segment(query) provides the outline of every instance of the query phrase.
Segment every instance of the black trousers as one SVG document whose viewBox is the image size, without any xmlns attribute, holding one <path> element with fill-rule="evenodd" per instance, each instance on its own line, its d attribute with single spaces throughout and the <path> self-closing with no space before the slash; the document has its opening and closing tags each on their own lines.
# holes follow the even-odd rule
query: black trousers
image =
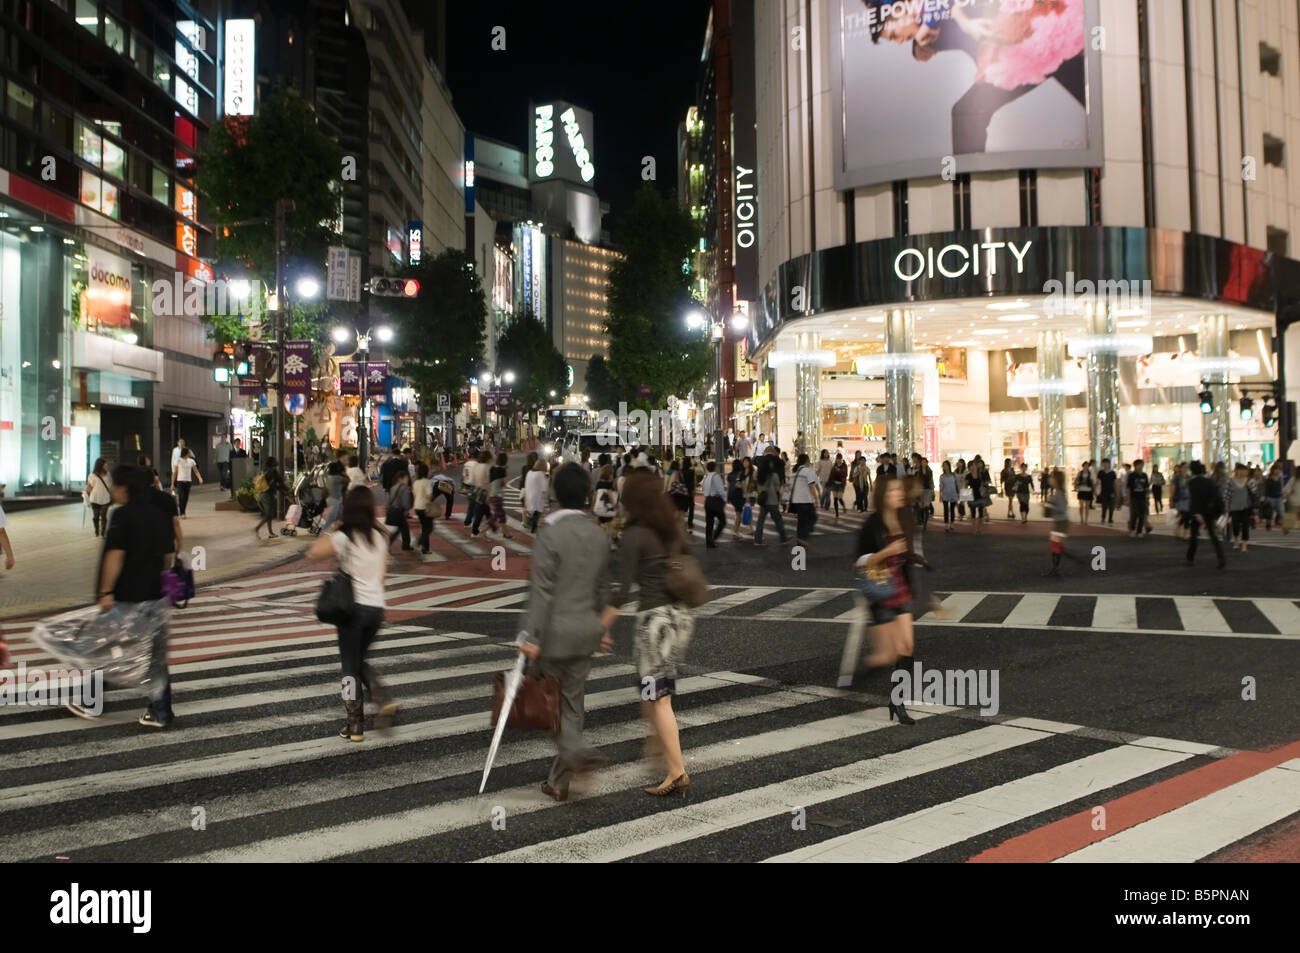
<svg viewBox="0 0 1300 953">
<path fill-rule="evenodd" d="M 435 490 L 433 496 L 435 500 L 440 496 L 445 497 L 446 502 L 445 509 L 445 519 L 450 519 L 452 515 L 454 500 L 454 493 L 446 493 Z"/>
<path fill-rule="evenodd" d="M 175 484 L 177 498 L 178 510 L 178 515 L 186 515 L 188 502 L 191 486 L 190 482 L 177 480 Z"/>
<path fill-rule="evenodd" d="M 957 517 L 957 502 L 953 501 L 943 500 L 944 523 L 949 524 L 955 522 Z"/>
<path fill-rule="evenodd" d="M 1099 497 L 1099 501 L 1101 512 L 1101 522 L 1113 521 L 1116 507 L 1116 494 L 1103 494 Z"/>
<path fill-rule="evenodd" d="M 781 540 L 784 542 L 786 538 L 786 532 L 779 505 L 774 504 L 761 506 L 758 513 L 754 537 L 756 543 L 761 542 L 764 522 L 768 515 L 772 517 Z M 801 504 L 809 507 L 814 504 Z"/>
<path fill-rule="evenodd" d="M 1198 543 L 1198 536 L 1201 530 L 1205 531 L 1214 548 L 1219 564 L 1225 563 L 1222 545 L 1215 528 L 1213 519 L 1207 517 L 1204 524 L 1193 515 L 1190 519 L 1190 534 L 1186 560 L 1190 563 L 1194 561 Z"/>
<path fill-rule="evenodd" d="M 720 497 L 705 497 L 706 543 L 713 544 L 722 533 L 726 525 L 725 501 Z M 714 530 L 715 522 L 717 528 Z"/>
<path fill-rule="evenodd" d="M 418 540 L 419 546 L 422 552 L 428 552 L 431 532 L 432 531 L 433 517 L 423 512 L 418 512 L 417 516 L 419 520 L 421 528 L 421 534 Z"/>
<path fill-rule="evenodd" d="M 1253 513 L 1251 509 L 1231 511 L 1231 521 L 1232 531 L 1236 539 L 1243 541 L 1249 541 L 1249 532 Z"/>
<path fill-rule="evenodd" d="M 1130 501 L 1130 508 L 1129 527 L 1130 531 L 1139 532 L 1144 531 L 1147 522 L 1148 512 L 1148 502 L 1145 494 L 1134 494 Z"/>
<path fill-rule="evenodd" d="M 231 473 L 231 464 L 228 462 L 219 462 L 218 465 L 220 477 L 220 485 L 222 489 L 230 489 Z"/>
<path fill-rule="evenodd" d="M 383 608 L 357 604 L 349 622 L 338 627 L 338 643 L 343 678 L 353 678 L 357 699 L 362 699 L 363 671 L 365 656 L 383 621 Z"/>
</svg>

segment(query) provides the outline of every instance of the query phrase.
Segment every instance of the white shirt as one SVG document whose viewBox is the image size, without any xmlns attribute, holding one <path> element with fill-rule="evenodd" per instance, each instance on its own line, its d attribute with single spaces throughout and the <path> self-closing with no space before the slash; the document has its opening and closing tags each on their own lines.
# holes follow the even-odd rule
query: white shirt
<svg viewBox="0 0 1300 953">
<path fill-rule="evenodd" d="M 762 456 L 771 445 L 769 442 L 759 440 L 754 447 L 754 456 Z"/>
<path fill-rule="evenodd" d="M 366 475 L 359 467 L 348 467 L 346 471 L 346 476 L 349 482 L 347 489 L 351 489 L 358 486 L 366 486 L 368 482 Z"/>
<path fill-rule="evenodd" d="M 180 458 L 181 448 L 177 446 L 173 448 L 171 456 L 171 465 L 174 470 L 177 463 Z"/>
<path fill-rule="evenodd" d="M 197 462 L 191 457 L 178 459 L 174 466 L 174 470 L 177 482 L 193 482 L 193 471 L 197 466 Z"/>
<path fill-rule="evenodd" d="M 549 478 L 545 472 L 537 470 L 530 470 L 526 477 L 524 485 L 524 504 L 526 512 L 545 512 L 549 488 Z"/>
<path fill-rule="evenodd" d="M 359 535 L 351 541 L 342 530 L 329 534 L 342 570 L 352 578 L 355 603 L 362 605 L 382 608 L 386 605 L 384 595 L 384 575 L 388 557 L 387 532 L 377 525 L 368 542 Z"/>
<path fill-rule="evenodd" d="M 805 465 L 798 468 L 794 476 L 790 502 L 793 504 L 814 503 L 817 501 L 811 491 L 811 485 L 817 482 L 815 474 L 811 467 Z"/>
<path fill-rule="evenodd" d="M 702 495 L 707 498 L 712 496 L 725 499 L 726 496 L 725 485 L 722 477 L 715 471 L 706 474 L 702 486 Z"/>
<path fill-rule="evenodd" d="M 111 502 L 111 496 L 109 492 L 111 481 L 110 477 L 92 474 L 88 480 L 89 494 L 89 503 L 103 505 Z"/>
<path fill-rule="evenodd" d="M 433 494 L 432 489 L 432 481 L 428 478 L 414 480 L 413 486 L 413 508 L 418 512 L 423 513 L 427 510 L 432 513 Z"/>
</svg>

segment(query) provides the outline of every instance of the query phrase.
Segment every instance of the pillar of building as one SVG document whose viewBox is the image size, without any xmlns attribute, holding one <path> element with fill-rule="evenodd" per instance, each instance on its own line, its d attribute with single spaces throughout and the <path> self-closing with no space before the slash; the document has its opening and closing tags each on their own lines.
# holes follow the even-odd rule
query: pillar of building
<svg viewBox="0 0 1300 953">
<path fill-rule="evenodd" d="M 797 429 L 804 435 L 804 445 L 812 459 L 818 455 L 821 443 L 822 412 L 821 393 L 821 365 L 809 358 L 820 349 L 820 335 L 814 332 L 804 332 L 797 337 L 797 349 L 804 358 L 797 361 L 795 369 Z"/>
<path fill-rule="evenodd" d="M 1041 464 L 1045 470 L 1067 467 L 1064 425 L 1064 376 L 1065 346 L 1063 334 L 1055 329 L 1039 332 L 1037 352 L 1040 391 L 1039 395 Z"/>
<path fill-rule="evenodd" d="M 1105 339 L 1116 335 L 1116 318 L 1108 303 L 1099 302 L 1090 306 L 1087 312 L 1087 334 L 1095 338 L 1087 353 L 1087 381 L 1089 416 L 1090 458 L 1096 462 L 1109 458 L 1116 469 L 1120 466 L 1121 454 L 1119 423 L 1120 412 L 1117 346 L 1105 344 Z"/>
<path fill-rule="evenodd" d="M 905 358 L 900 358 L 898 365 L 886 367 L 885 376 L 887 446 L 889 452 L 897 455 L 900 461 L 908 460 L 915 449 L 915 416 L 914 389 L 915 371 Z M 885 355 L 912 355 L 915 319 L 914 312 L 906 309 L 895 309 L 887 312 L 884 333 Z"/>
<path fill-rule="evenodd" d="M 1202 415 L 1202 460 L 1208 469 L 1212 469 L 1214 464 L 1221 461 L 1231 465 L 1231 412 L 1228 383 L 1229 332 L 1226 314 L 1201 316 L 1197 329 L 1197 354 L 1202 362 L 1221 361 L 1221 366 L 1216 368 L 1212 363 L 1202 368 L 1202 382 L 1211 393 L 1211 413 Z"/>
</svg>

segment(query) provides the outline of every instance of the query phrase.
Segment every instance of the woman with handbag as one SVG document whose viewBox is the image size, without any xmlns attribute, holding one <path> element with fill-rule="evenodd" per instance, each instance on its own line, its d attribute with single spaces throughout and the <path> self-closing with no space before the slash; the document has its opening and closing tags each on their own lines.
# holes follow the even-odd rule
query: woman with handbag
<svg viewBox="0 0 1300 953">
<path fill-rule="evenodd" d="M 394 529 L 388 543 L 400 536 L 403 551 L 412 551 L 408 514 L 414 505 L 409 473 L 405 468 L 394 473 L 390 491 L 385 520 L 386 525 Z"/>
<path fill-rule="evenodd" d="M 420 462 L 416 464 L 417 478 L 412 486 L 413 507 L 421 528 L 418 544 L 422 554 L 430 554 L 429 546 L 433 520 L 436 513 L 433 485 L 428 464 Z"/>
<path fill-rule="evenodd" d="M 745 470 L 741 459 L 735 459 L 727 476 L 727 501 L 733 508 L 735 515 L 733 537 L 739 540 L 741 533 L 741 524 L 745 502 Z"/>
<path fill-rule="evenodd" d="M 527 473 L 523 487 L 523 498 L 525 517 L 525 530 L 530 533 L 536 532 L 539 521 L 547 508 L 549 489 L 548 467 L 546 461 L 539 458 L 534 462 L 532 470 Z"/>
<path fill-rule="evenodd" d="M 318 617 L 327 598 L 335 613 L 342 673 L 342 694 L 346 715 L 346 724 L 339 736 L 357 743 L 364 740 L 364 700 L 367 693 L 380 708 L 374 727 L 385 728 L 391 724 L 398 708 L 365 657 L 383 622 L 389 538 L 385 529 L 375 521 L 375 498 L 368 487 L 355 487 L 344 496 L 339 530 L 319 537 L 305 553 L 310 561 L 337 557 L 340 573 L 327 582 L 318 606 Z"/>
<path fill-rule="evenodd" d="M 916 562 L 905 512 L 907 503 L 902 482 L 897 478 L 887 475 L 877 479 L 873 496 L 873 513 L 864 523 L 859 534 L 855 567 L 859 573 L 859 587 L 868 603 L 871 621 L 872 651 L 865 661 L 870 669 L 891 665 L 896 670 L 910 671 L 913 663 L 914 639 L 912 593 L 907 580 L 906 567 L 911 562 Z M 895 704 L 891 698 L 889 709 L 890 721 L 897 717 L 902 725 L 914 724 L 903 703 Z"/>
<path fill-rule="evenodd" d="M 591 490 L 590 473 L 580 464 L 571 462 L 558 467 L 552 484 L 559 508 L 546 517 L 533 547 L 529 601 L 522 620 L 519 652 L 535 663 L 539 676 L 558 682 L 559 728 L 555 736 L 557 752 L 541 790 L 556 801 L 566 800 L 571 779 L 605 762 L 603 755 L 584 744 L 585 689 L 595 651 L 612 652 L 613 644 L 608 630 L 619 613 L 607 607 L 609 547 L 605 533 L 585 509 Z"/>
<path fill-rule="evenodd" d="M 268 530 L 268 541 L 275 538 L 273 523 L 277 513 L 280 494 L 290 492 L 275 457 L 267 457 L 264 471 L 254 480 L 254 488 L 258 495 L 258 501 L 262 518 L 254 528 L 255 536 L 261 541 L 260 530 L 264 524 Z"/>
<path fill-rule="evenodd" d="M 967 506 L 974 498 L 973 493 L 967 481 L 968 472 L 966 461 L 960 457 L 955 464 L 954 473 L 956 479 L 958 492 L 957 503 L 957 516 L 964 521 L 967 517 Z"/>
<path fill-rule="evenodd" d="M 844 493 L 848 478 L 848 467 L 841 454 L 837 452 L 829 472 L 828 485 L 831 493 L 835 522 L 839 521 L 840 510 L 848 511 L 844 501 Z"/>
<path fill-rule="evenodd" d="M 605 611 L 604 621 L 610 625 L 617 616 L 619 607 L 631 600 L 633 587 L 638 587 L 634 657 L 638 673 L 642 714 L 651 727 L 646 749 L 647 755 L 661 755 L 666 763 L 666 776 L 661 784 L 644 789 L 649 795 L 664 796 L 679 790 L 684 797 L 691 781 L 685 770 L 678 728 L 671 702 L 680 665 L 693 633 L 694 621 L 690 608 L 668 589 L 668 566 L 674 556 L 688 551 L 688 543 L 672 507 L 653 474 L 637 472 L 627 476 L 620 498 L 628 519 L 621 540 L 622 581 Z"/>
<path fill-rule="evenodd" d="M 87 504 L 92 508 L 95 537 L 100 537 L 107 532 L 108 510 L 112 500 L 110 489 L 111 480 L 108 471 L 106 458 L 98 458 L 95 462 L 92 472 L 85 489 Z"/>
<path fill-rule="evenodd" d="M 965 480 L 970 491 L 970 506 L 976 535 L 982 535 L 983 526 L 988 520 L 987 512 L 990 505 L 993 487 L 982 460 L 977 458 L 972 461 Z"/>
</svg>

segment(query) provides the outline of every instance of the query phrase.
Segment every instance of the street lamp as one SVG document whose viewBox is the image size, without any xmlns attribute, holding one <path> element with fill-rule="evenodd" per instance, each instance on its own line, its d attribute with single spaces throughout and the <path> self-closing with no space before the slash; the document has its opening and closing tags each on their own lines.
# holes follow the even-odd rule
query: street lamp
<svg viewBox="0 0 1300 953">
<path fill-rule="evenodd" d="M 351 333 L 356 339 L 356 353 L 360 354 L 362 367 L 361 390 L 362 425 L 358 432 L 358 453 L 362 468 L 366 467 L 370 423 L 369 400 L 368 364 L 371 338 L 375 336 L 382 344 L 391 341 L 393 337 L 392 329 L 383 325 L 363 332 L 354 327 Z M 346 342 L 350 336 L 348 328 L 340 326 L 332 330 L 331 335 L 334 341 L 341 344 Z"/>
<path fill-rule="evenodd" d="M 726 330 L 728 326 L 735 333 L 741 333 L 748 329 L 748 316 L 738 311 L 732 314 L 729 321 L 725 322 L 706 307 L 698 306 L 687 313 L 684 319 L 689 330 L 698 330 L 708 328 L 711 340 L 714 344 L 716 376 L 716 397 L 714 410 L 717 422 L 714 439 L 714 450 L 716 458 L 720 461 L 725 459 L 725 439 L 722 425 L 723 355 L 723 346 L 726 340 Z"/>
<path fill-rule="evenodd" d="M 299 300 L 314 300 L 318 295 L 320 291 L 320 283 L 315 277 L 309 276 L 305 276 L 298 279 L 295 285 L 295 291 Z"/>
</svg>

